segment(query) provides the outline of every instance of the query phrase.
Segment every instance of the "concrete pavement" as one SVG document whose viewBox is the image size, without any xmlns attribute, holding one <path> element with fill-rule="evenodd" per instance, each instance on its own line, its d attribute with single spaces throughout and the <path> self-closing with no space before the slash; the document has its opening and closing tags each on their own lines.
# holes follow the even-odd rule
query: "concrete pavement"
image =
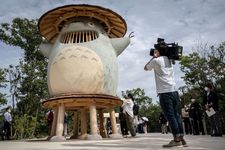
<svg viewBox="0 0 225 150">
<path fill-rule="evenodd" d="M 150 133 L 146 134 L 137 134 L 137 137 L 133 138 L 130 137 L 121 139 L 107 139 L 90 141 L 80 140 L 68 140 L 65 142 L 51 142 L 43 140 L 33 139 L 35 140 L 19 141 L 0 141 L 0 150 L 140 150 L 161 150 L 166 148 L 162 148 L 162 144 L 167 144 L 171 138 L 171 134 Z M 190 135 L 186 135 L 185 137 L 189 147 L 173 148 L 173 149 L 196 150 L 225 150 L 225 136 L 221 137 L 212 137 L 208 135 L 200 135 L 196 136 Z"/>
</svg>

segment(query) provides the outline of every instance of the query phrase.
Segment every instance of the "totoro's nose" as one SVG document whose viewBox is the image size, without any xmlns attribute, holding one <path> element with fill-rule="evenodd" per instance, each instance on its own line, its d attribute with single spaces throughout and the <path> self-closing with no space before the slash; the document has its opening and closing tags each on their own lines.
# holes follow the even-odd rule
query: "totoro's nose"
<svg viewBox="0 0 225 150">
<path fill-rule="evenodd" d="M 70 24 L 70 27 L 73 28 L 74 27 L 79 28 L 84 27 L 85 24 L 82 22 L 74 22 Z"/>
</svg>

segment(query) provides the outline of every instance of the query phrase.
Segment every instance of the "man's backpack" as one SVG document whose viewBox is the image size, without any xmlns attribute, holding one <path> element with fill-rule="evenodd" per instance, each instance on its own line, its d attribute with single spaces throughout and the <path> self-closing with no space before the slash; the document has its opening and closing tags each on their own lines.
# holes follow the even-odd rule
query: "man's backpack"
<svg viewBox="0 0 225 150">
<path fill-rule="evenodd" d="M 54 114 L 53 111 L 50 111 L 48 115 L 48 119 L 47 117 L 48 120 L 48 123 L 52 123 Z"/>
<path fill-rule="evenodd" d="M 133 109 L 133 113 L 134 115 L 138 115 L 139 111 L 139 106 L 136 104 L 134 104 Z"/>
</svg>

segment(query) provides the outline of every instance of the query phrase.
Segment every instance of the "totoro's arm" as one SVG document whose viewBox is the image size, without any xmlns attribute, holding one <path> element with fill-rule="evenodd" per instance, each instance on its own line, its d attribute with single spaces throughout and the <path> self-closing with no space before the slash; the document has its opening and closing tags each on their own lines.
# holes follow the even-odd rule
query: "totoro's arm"
<svg viewBox="0 0 225 150">
<path fill-rule="evenodd" d="M 113 47 L 115 50 L 117 56 L 119 56 L 123 51 L 129 44 L 130 42 L 130 38 L 128 37 L 124 37 L 120 38 L 114 38 L 110 39 L 111 41 L 111 43 Z"/>
<path fill-rule="evenodd" d="M 49 54 L 51 49 L 53 45 L 53 44 L 48 43 L 44 42 L 40 44 L 42 45 L 39 46 L 41 52 L 45 57 L 49 58 Z"/>
</svg>

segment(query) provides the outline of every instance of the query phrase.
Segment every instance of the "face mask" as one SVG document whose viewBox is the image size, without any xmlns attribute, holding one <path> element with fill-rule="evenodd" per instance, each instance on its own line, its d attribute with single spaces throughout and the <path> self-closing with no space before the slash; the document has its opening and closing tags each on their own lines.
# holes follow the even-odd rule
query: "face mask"
<svg viewBox="0 0 225 150">
<path fill-rule="evenodd" d="M 208 91 L 208 87 L 205 87 L 204 90 L 207 91 Z"/>
</svg>

